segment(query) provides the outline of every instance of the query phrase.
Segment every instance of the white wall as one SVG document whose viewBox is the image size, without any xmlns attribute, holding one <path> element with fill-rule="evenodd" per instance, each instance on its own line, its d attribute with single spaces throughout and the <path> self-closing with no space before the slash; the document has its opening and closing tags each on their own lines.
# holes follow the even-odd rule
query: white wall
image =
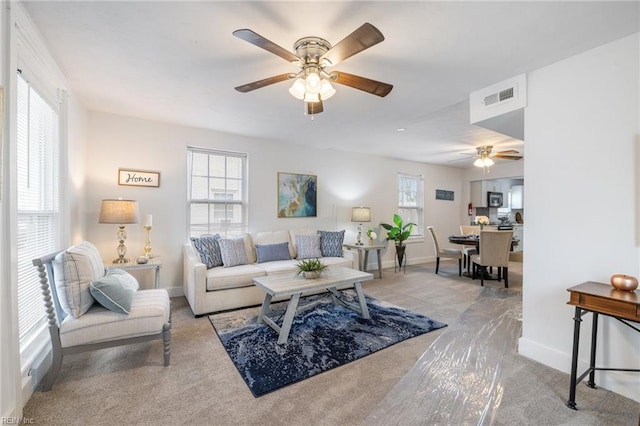
<svg viewBox="0 0 640 426">
<path fill-rule="evenodd" d="M 249 175 L 249 232 L 280 229 L 309 228 L 333 230 L 347 229 L 346 241 L 355 241 L 356 224 L 350 222 L 351 207 L 361 205 L 371 206 L 372 212 L 371 228 L 382 222 L 390 222 L 397 207 L 397 172 L 425 175 L 425 225 L 434 224 L 443 236 L 458 232 L 462 171 L 458 169 L 322 149 L 315 149 L 264 140 L 247 138 L 217 132 L 107 114 L 92 112 L 89 119 L 89 142 L 87 147 L 86 178 L 86 238 L 96 244 L 105 260 L 115 258 L 116 226 L 97 224 L 101 198 L 121 197 L 138 200 L 141 218 L 148 213 L 153 215 L 151 242 L 153 253 L 162 257 L 161 287 L 171 289 L 173 295 L 181 294 L 182 280 L 181 247 L 187 239 L 186 175 L 187 171 L 186 146 L 195 146 L 248 153 Z M 318 175 L 318 218 L 276 218 L 276 188 L 278 171 Z M 127 168 L 160 171 L 160 188 L 118 187 L 116 177 L 118 168 Z M 435 260 L 431 240 L 427 239 L 408 247 L 409 263 L 416 263 Z M 142 254 L 144 239 L 142 224 L 127 226 L 127 249 L 131 256 Z M 435 201 L 435 188 L 455 191 L 455 201 Z M 394 248 L 389 248 L 385 254 L 383 265 L 392 267 Z M 144 286 L 151 285 L 151 274 L 137 273 Z"/>
<path fill-rule="evenodd" d="M 525 116 L 526 156 L 525 166 L 527 231 L 525 246 L 523 297 L 524 325 L 519 350 L 524 355 L 566 372 L 570 372 L 573 328 L 573 307 L 566 305 L 568 298 L 567 288 L 586 281 L 608 282 L 614 272 L 639 276 L 638 228 L 639 132 L 639 35 L 635 34 L 528 74 L 529 101 Z M 606 317 L 599 328 L 598 364 L 640 369 L 640 339 L 635 331 Z M 640 401 L 640 388 L 637 374 L 605 373 L 596 375 L 596 384 Z M 586 368 L 588 337 L 584 337 L 580 354 L 581 368 Z M 591 316 L 582 323 L 582 336 L 589 336 Z"/>
</svg>

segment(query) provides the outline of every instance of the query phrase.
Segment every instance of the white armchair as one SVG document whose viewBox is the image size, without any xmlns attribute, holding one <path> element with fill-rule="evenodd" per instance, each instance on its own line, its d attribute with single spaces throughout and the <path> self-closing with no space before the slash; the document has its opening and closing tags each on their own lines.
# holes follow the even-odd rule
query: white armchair
<svg viewBox="0 0 640 426">
<path fill-rule="evenodd" d="M 74 275 L 73 280 L 85 287 L 81 291 L 86 291 L 91 282 L 85 282 L 87 276 L 76 272 L 77 268 L 68 268 L 53 264 L 60 253 L 70 254 L 64 250 L 31 261 L 38 271 L 47 316 L 53 355 L 52 365 L 44 381 L 43 390 L 47 391 L 51 389 L 58 375 L 64 355 L 159 339 L 163 339 L 164 366 L 170 365 L 171 307 L 167 291 L 163 289 L 140 290 L 135 292 L 126 313 L 115 312 L 96 303 L 85 303 L 86 294 L 78 298 L 77 288 L 72 290 L 65 287 L 59 296 L 60 290 L 56 288 L 56 273 L 63 275 Z M 72 299 L 84 299 L 82 303 L 87 305 L 80 310 L 88 309 L 83 313 L 72 315 L 65 311 L 65 303 L 73 303 Z M 104 267 L 96 249 L 92 262 L 85 261 L 83 265 L 96 270 L 99 276 L 98 263 L 104 276 Z M 82 246 L 91 252 L 96 248 L 89 243 L 85 242 L 75 248 Z M 77 251 L 70 255 L 73 261 L 77 263 L 82 254 Z"/>
</svg>

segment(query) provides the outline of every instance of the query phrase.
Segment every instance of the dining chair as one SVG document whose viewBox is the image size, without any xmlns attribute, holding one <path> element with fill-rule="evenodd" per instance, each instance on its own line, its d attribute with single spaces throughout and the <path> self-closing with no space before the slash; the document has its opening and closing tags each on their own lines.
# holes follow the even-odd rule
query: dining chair
<svg viewBox="0 0 640 426">
<path fill-rule="evenodd" d="M 474 243 L 474 245 L 467 245 L 463 246 L 463 267 L 467 268 L 467 272 L 469 273 L 471 264 L 470 259 L 471 256 L 478 253 L 477 247 Z M 476 225 L 460 225 L 460 231 L 462 236 L 471 235 L 480 235 L 480 226 Z"/>
<path fill-rule="evenodd" d="M 484 286 L 484 278 L 487 271 L 487 267 L 498 267 L 498 282 L 504 277 L 505 288 L 508 288 L 508 276 L 509 256 L 513 235 L 513 231 L 504 231 L 484 230 L 480 232 L 479 253 L 470 257 L 473 264 L 473 277 L 476 277 L 479 268 L 480 272 L 481 286 Z"/>
<path fill-rule="evenodd" d="M 462 250 L 458 249 L 448 248 L 441 248 L 438 239 L 437 235 L 433 226 L 428 226 L 427 228 L 431 235 L 437 257 L 436 262 L 436 267 L 435 274 L 438 274 L 439 268 L 440 258 L 447 258 L 458 259 L 459 269 L 459 276 L 463 275 L 462 274 L 462 259 L 463 257 Z"/>
</svg>

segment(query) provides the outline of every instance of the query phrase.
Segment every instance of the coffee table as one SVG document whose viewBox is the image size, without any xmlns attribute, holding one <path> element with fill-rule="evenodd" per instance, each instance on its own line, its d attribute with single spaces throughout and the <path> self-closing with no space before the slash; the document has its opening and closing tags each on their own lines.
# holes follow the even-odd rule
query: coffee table
<svg viewBox="0 0 640 426">
<path fill-rule="evenodd" d="M 370 318 L 368 309 L 362 289 L 362 282 L 374 279 L 372 274 L 344 267 L 328 267 L 318 279 L 307 279 L 294 273 L 290 274 L 272 275 L 252 279 L 256 286 L 265 291 L 265 297 L 256 322 L 266 324 L 279 334 L 277 343 L 281 345 L 287 341 L 300 297 L 304 291 L 315 291 L 325 289 L 331 293 L 333 303 L 341 305 L 360 313 L 365 320 Z M 271 302 L 274 297 L 290 297 L 281 327 L 268 316 Z M 359 306 L 345 301 L 341 297 L 340 291 L 349 288 L 354 288 L 358 298 Z"/>
</svg>

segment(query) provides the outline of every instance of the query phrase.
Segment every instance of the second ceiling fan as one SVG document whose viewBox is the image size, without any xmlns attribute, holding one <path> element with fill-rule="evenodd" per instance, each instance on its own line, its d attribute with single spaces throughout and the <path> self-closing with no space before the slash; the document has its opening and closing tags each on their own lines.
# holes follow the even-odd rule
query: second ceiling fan
<svg viewBox="0 0 640 426">
<path fill-rule="evenodd" d="M 324 68 L 334 66 L 348 58 L 384 40 L 382 33 L 375 27 L 369 23 L 365 23 L 334 46 L 324 39 L 312 36 L 302 38 L 295 42 L 294 47 L 295 54 L 287 50 L 249 29 L 234 30 L 233 35 L 272 53 L 288 61 L 299 65 L 301 70 L 297 73 L 285 73 L 235 87 L 237 91 L 244 93 L 287 80 L 295 79 L 294 83 L 289 90 L 293 96 L 305 102 L 307 114 L 316 114 L 323 111 L 323 101 L 334 95 L 335 89 L 331 86 L 332 82 L 344 85 L 382 97 L 386 96 L 391 92 L 393 85 L 359 76 L 338 71 L 329 72 Z"/>
</svg>

